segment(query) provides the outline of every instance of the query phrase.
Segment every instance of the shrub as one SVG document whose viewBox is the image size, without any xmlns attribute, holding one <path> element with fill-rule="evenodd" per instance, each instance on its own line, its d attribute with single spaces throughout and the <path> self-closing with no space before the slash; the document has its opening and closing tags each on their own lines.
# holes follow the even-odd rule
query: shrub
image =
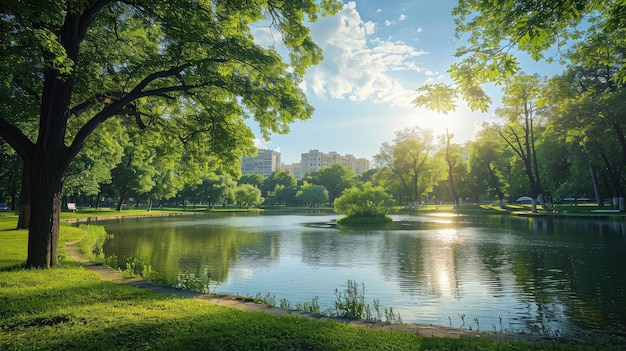
<svg viewBox="0 0 626 351">
<path fill-rule="evenodd" d="M 336 213 L 343 213 L 348 217 L 384 217 L 392 208 L 394 204 L 393 197 L 385 192 L 383 188 L 379 186 L 372 186 L 369 182 L 364 184 L 362 189 L 355 187 L 345 190 L 340 197 L 335 200 L 334 205 Z"/>
</svg>

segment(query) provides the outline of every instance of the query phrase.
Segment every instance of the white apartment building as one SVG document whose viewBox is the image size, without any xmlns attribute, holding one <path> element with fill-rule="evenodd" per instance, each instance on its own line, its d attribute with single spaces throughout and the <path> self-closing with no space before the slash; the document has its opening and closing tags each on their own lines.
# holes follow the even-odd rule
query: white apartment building
<svg viewBox="0 0 626 351">
<path fill-rule="evenodd" d="M 254 157 L 249 157 L 244 155 L 241 165 L 242 174 L 251 174 L 258 173 L 267 178 L 274 172 L 280 170 L 281 166 L 281 156 L 280 152 L 267 149 L 258 149 L 258 154 Z"/>
<path fill-rule="evenodd" d="M 294 163 L 296 164 L 292 164 L 286 165 L 288 164 L 282 164 L 281 167 L 281 171 L 287 172 L 291 174 L 295 179 L 301 179 L 305 176 L 302 172 L 302 168 L 300 163 Z"/>
<path fill-rule="evenodd" d="M 331 166 L 337 164 L 339 164 L 354 171 L 358 175 L 369 170 L 370 168 L 370 164 L 369 160 L 362 158 L 357 158 L 353 155 L 348 154 L 346 155 L 341 155 L 336 152 L 323 153 L 318 150 L 311 150 L 307 153 L 301 153 L 300 171 L 303 176 L 312 171 L 318 171 L 325 167 Z"/>
</svg>

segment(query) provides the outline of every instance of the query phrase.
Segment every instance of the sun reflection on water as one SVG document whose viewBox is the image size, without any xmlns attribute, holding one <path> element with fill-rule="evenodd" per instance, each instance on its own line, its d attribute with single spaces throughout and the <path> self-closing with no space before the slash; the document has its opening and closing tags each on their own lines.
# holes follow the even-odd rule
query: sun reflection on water
<svg viewBox="0 0 626 351">
<path fill-rule="evenodd" d="M 452 228 L 448 228 L 444 229 L 438 230 L 437 237 L 441 242 L 446 243 L 450 243 L 457 242 L 461 239 L 460 238 L 456 229 Z"/>
</svg>

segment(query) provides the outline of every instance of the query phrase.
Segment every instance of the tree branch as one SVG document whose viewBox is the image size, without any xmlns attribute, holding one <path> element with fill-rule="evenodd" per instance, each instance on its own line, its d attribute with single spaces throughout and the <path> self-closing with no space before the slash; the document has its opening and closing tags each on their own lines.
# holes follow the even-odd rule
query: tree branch
<svg viewBox="0 0 626 351">
<path fill-rule="evenodd" d="M 189 62 L 182 65 L 170 68 L 170 69 L 153 73 L 149 75 L 139 83 L 127 94 L 120 95 L 118 99 L 109 103 L 99 112 L 81 127 L 69 148 L 68 157 L 73 157 L 77 154 L 87 138 L 97 127 L 99 124 L 116 115 L 127 114 L 128 110 L 125 107 L 140 98 L 152 96 L 164 97 L 168 92 L 184 92 L 209 86 L 225 86 L 219 82 L 204 82 L 199 84 L 189 85 L 172 86 L 143 91 L 149 84 L 161 78 L 165 78 L 177 75 L 193 65 Z M 88 102 L 85 106 L 79 105 L 82 107 L 88 108 Z M 216 60 L 221 62 L 221 59 Z"/>
<path fill-rule="evenodd" d="M 92 0 L 87 7 L 87 9 L 82 13 L 80 17 L 78 30 L 79 38 L 79 42 L 82 42 L 88 30 L 96 15 L 100 10 L 113 1 L 114 0 Z"/>
<path fill-rule="evenodd" d="M 18 128 L 14 125 L 10 123 L 0 116 L 0 138 L 4 139 L 17 153 L 24 161 L 30 163 L 31 157 L 33 150 L 34 145 L 26 135 Z"/>
</svg>

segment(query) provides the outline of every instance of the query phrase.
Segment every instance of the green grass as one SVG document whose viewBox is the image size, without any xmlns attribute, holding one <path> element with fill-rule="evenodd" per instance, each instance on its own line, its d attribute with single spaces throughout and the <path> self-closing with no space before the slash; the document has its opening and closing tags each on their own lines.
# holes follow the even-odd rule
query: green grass
<svg viewBox="0 0 626 351">
<path fill-rule="evenodd" d="M 83 237 L 85 231 L 81 228 L 61 226 L 61 267 L 47 270 L 28 270 L 16 268 L 26 260 L 27 232 L 7 229 L 15 226 L 15 219 L 1 218 L 0 224 L 0 251 L 0 350 L 317 350 L 538 350 L 543 349 L 566 350 L 578 349 L 575 345 L 551 344 L 526 344 L 518 342 L 492 342 L 482 339 L 423 338 L 410 333 L 383 331 L 346 325 L 331 321 L 318 321 L 295 316 L 279 317 L 264 313 L 242 311 L 197 300 L 184 299 L 150 292 L 139 288 L 103 281 L 94 273 L 65 257 L 64 243 Z"/>
</svg>

